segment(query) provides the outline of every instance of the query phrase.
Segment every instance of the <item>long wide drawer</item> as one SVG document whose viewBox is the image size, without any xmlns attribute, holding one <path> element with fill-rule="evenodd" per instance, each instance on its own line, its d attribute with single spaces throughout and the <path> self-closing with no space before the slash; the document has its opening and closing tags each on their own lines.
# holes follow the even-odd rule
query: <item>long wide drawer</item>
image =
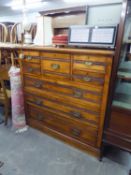
<svg viewBox="0 0 131 175">
<path fill-rule="evenodd" d="M 24 92 L 27 93 L 25 94 L 32 93 L 32 97 L 33 95 L 34 97 L 38 95 L 40 97 L 56 101 L 56 102 L 63 103 L 63 104 L 73 106 L 77 108 L 77 107 L 79 108 L 80 106 L 80 108 L 89 110 L 99 113 L 101 108 L 101 103 L 98 103 L 87 100 L 83 100 L 81 99 L 68 96 L 62 95 L 64 94 L 59 94 L 52 92 L 51 92 L 44 90 L 43 91 L 39 90 L 35 91 L 37 90 L 34 88 L 24 88 Z"/>
<path fill-rule="evenodd" d="M 41 90 L 46 90 L 50 92 L 50 91 L 53 92 L 60 94 L 62 94 L 76 98 L 78 98 L 92 101 L 100 103 L 102 98 L 102 90 L 97 89 L 99 88 L 88 87 L 88 86 L 85 88 L 77 87 L 62 85 L 58 83 L 53 83 L 46 81 L 45 81 L 41 79 L 29 77 L 24 77 L 24 86 L 27 87 L 31 87 Z"/>
<path fill-rule="evenodd" d="M 48 110 L 42 110 L 32 107 L 34 106 L 28 105 L 28 114 L 27 121 L 29 117 L 30 118 L 34 118 L 33 119 L 38 121 L 44 125 L 57 131 L 79 140 L 82 142 L 95 146 L 96 144 L 97 135 L 97 131 L 96 129 L 85 124 L 82 124 L 77 122 L 73 122 L 66 119 L 64 117 L 57 114 L 53 113 Z"/>
<path fill-rule="evenodd" d="M 90 110 L 82 110 L 81 108 L 77 108 L 67 105 L 65 105 L 65 104 L 61 102 L 61 103 L 54 101 L 49 100 L 44 98 L 44 99 L 41 98 L 37 96 L 32 96 L 31 94 L 27 94 L 25 95 L 26 103 L 31 104 L 38 107 L 42 107 L 43 108 L 52 110 L 57 113 L 60 114 L 64 115 L 65 117 L 72 120 L 76 120 L 80 122 L 85 122 L 91 126 L 95 127 L 96 128 L 98 127 L 99 117 L 99 113 L 94 112 Z"/>
</svg>

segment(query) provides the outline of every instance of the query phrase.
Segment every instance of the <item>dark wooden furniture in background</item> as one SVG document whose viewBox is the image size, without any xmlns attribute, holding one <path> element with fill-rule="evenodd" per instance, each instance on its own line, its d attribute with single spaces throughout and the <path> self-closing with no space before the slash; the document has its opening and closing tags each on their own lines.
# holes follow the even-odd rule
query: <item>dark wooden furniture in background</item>
<svg viewBox="0 0 131 175">
<path fill-rule="evenodd" d="M 104 132 L 103 143 L 106 144 L 112 145 L 125 150 L 131 152 L 131 62 L 130 58 L 131 52 L 131 0 L 124 0 L 123 4 L 123 8 L 120 23 L 118 33 L 116 48 L 115 56 L 113 64 L 112 74 L 111 79 L 110 90 L 109 95 L 110 97 L 108 105 L 108 109 L 106 115 L 106 119 Z"/>
<path fill-rule="evenodd" d="M 104 120 L 107 101 L 108 95 L 108 89 L 113 58 L 114 56 L 114 51 L 106 50 L 73 49 L 59 48 L 26 47 L 21 47 L 20 56 L 25 59 L 19 59 L 20 64 L 21 66 L 24 89 L 26 112 L 27 121 L 29 125 L 36 128 L 41 130 L 46 133 L 58 138 L 74 146 L 84 150 L 88 152 L 97 157 L 101 156 L 100 155 L 100 150 L 102 138 Z"/>
<path fill-rule="evenodd" d="M 63 8 L 64 9 L 51 10 L 40 12 L 41 15 L 46 16 L 52 17 L 52 24 L 53 30 L 54 35 L 63 34 L 68 34 L 68 28 L 72 25 L 85 25 L 88 15 L 87 17 L 88 7 L 86 6 L 78 6 L 80 7 Z"/>
</svg>

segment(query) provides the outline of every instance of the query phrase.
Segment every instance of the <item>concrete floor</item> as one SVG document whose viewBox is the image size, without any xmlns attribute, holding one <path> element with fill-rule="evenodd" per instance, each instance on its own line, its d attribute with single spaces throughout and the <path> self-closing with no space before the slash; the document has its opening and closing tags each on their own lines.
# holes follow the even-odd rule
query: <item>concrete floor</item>
<svg viewBox="0 0 131 175">
<path fill-rule="evenodd" d="M 108 155 L 108 157 L 103 158 L 103 161 L 101 162 L 85 153 L 65 144 L 62 142 L 44 134 L 34 129 L 30 128 L 27 132 L 20 134 L 15 134 L 11 127 L 5 127 L 4 125 L 0 125 L 0 161 L 4 162 L 4 165 L 0 169 L 0 175 L 128 175 L 129 168 L 131 164 L 130 154 L 123 152 L 119 152 L 115 150 L 115 151 Z"/>
</svg>

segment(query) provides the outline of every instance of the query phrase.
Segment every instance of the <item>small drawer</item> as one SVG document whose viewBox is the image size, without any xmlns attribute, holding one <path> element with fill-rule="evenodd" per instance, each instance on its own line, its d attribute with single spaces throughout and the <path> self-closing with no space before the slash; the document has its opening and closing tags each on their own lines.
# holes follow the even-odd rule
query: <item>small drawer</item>
<svg viewBox="0 0 131 175">
<path fill-rule="evenodd" d="M 69 74 L 70 72 L 70 63 L 68 62 L 59 61 L 51 60 L 46 60 L 42 61 L 42 71 L 45 72 L 51 72 L 63 74 Z"/>
<path fill-rule="evenodd" d="M 39 75 L 41 74 L 40 66 L 41 65 L 37 63 L 23 62 L 23 65 L 22 63 L 24 73 L 34 74 Z"/>
<path fill-rule="evenodd" d="M 88 73 L 84 72 L 83 74 L 79 74 L 73 75 L 73 80 L 77 82 L 85 83 L 89 85 L 96 85 L 103 86 L 104 84 L 104 77 L 105 79 L 104 75 L 100 75 L 95 73 Z"/>
<path fill-rule="evenodd" d="M 26 50 L 28 51 L 23 51 L 23 54 L 26 56 L 36 56 L 36 57 L 40 55 L 39 51 L 32 51 Z"/>
<path fill-rule="evenodd" d="M 73 65 L 73 71 L 78 70 L 80 70 L 90 72 L 106 73 L 106 67 L 107 63 L 106 62 L 106 58 L 104 57 L 99 57 L 83 55 L 79 56 L 75 55 L 72 57 L 74 58 Z"/>
<path fill-rule="evenodd" d="M 68 119 L 68 120 L 61 115 L 59 115 L 56 113 L 54 113 L 49 110 L 42 110 L 35 108 L 33 107 L 35 106 L 28 105 L 28 115 L 27 122 L 29 117 L 30 120 L 30 118 L 35 120 L 39 122 L 42 125 L 50 128 L 64 134 L 76 139 L 80 140 L 80 141 L 91 145 L 95 145 L 96 143 L 97 133 L 97 129 L 96 129 L 85 124 L 81 124 L 80 122 L 72 122 L 72 121 Z"/>
<path fill-rule="evenodd" d="M 42 57 L 56 59 L 70 59 L 70 55 L 65 53 L 66 54 L 62 53 L 58 53 L 54 52 L 53 53 L 47 52 L 42 52 L 41 55 Z"/>
<path fill-rule="evenodd" d="M 32 59 L 40 59 L 40 56 L 38 55 L 40 55 L 38 51 L 22 51 L 24 52 L 20 52 L 19 55 L 20 58 L 25 59 L 28 61 L 33 61 L 31 62 L 36 61 Z"/>
</svg>

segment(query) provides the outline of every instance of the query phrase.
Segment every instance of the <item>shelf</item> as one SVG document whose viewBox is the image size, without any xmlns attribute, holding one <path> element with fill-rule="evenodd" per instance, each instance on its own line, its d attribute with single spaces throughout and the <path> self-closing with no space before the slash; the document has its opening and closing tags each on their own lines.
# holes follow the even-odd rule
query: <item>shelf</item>
<svg viewBox="0 0 131 175">
<path fill-rule="evenodd" d="M 116 107 L 119 107 L 124 109 L 131 110 L 131 104 L 129 104 L 125 102 L 118 101 L 114 100 L 112 105 Z"/>
<path fill-rule="evenodd" d="M 118 71 L 117 76 L 118 78 L 127 80 L 131 80 L 131 73 Z"/>
</svg>

